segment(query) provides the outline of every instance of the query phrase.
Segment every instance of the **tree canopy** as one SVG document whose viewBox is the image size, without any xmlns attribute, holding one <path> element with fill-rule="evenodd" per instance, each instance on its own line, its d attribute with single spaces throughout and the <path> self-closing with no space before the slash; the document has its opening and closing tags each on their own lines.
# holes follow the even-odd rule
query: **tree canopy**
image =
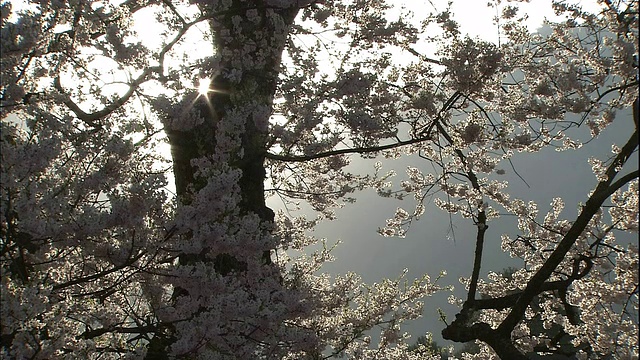
<svg viewBox="0 0 640 360">
<path fill-rule="evenodd" d="M 440 354 L 415 344 L 402 330 L 402 323 L 422 316 L 424 298 L 448 288 L 435 273 L 408 280 L 405 275 L 366 285 L 355 272 L 333 277 L 321 271 L 332 250 L 312 234 L 316 224 L 335 218 L 335 211 L 361 189 L 376 189 L 381 196 L 407 199 L 379 231 L 383 236 L 403 236 L 425 211 L 428 198 L 442 210 L 475 224 L 476 234 L 472 274 L 461 280 L 467 291 L 454 320 L 443 324 L 443 338 L 462 343 L 475 342 L 480 349 L 462 359 L 524 359 L 556 355 L 583 359 L 638 358 L 638 243 L 623 240 L 638 233 L 638 168 L 627 161 L 638 148 L 638 2 L 601 0 L 595 13 L 570 2 L 554 1 L 552 10 L 562 20 L 546 22 L 547 32 L 529 31 L 516 3 L 493 2 L 497 44 L 463 34 L 451 11 L 426 2 L 405 9 L 389 0 L 189 0 L 61 1 L 31 0 L 17 4 L 1 3 L 1 100 L 0 263 L 2 273 L 1 356 L 19 359 L 85 358 L 198 359 L 440 359 Z M 547 148 L 574 152 L 615 122 L 634 123 L 634 131 L 612 148 L 609 159 L 588 158 L 598 185 L 588 190 L 575 218 L 564 218 L 562 193 L 543 212 L 536 203 L 513 196 L 500 176 L 516 154 L 535 154 Z M 504 253 L 522 260 L 522 267 L 481 279 L 485 239 L 500 236 Z M 409 155 L 417 160 L 398 184 L 378 163 L 371 173 L 358 173 L 348 164 L 359 158 L 395 159 Z M 276 194 L 295 206 L 307 203 L 317 214 L 311 217 L 267 207 L 265 199 Z M 492 233 L 490 223 L 503 215 L 518 218 L 518 228 L 507 234 Z"/>
</svg>

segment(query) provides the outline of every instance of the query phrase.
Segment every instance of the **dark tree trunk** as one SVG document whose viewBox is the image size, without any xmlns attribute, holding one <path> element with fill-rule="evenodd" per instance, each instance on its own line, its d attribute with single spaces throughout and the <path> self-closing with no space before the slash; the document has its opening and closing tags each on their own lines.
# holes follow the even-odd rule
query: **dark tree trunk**
<svg viewBox="0 0 640 360">
<path fill-rule="evenodd" d="M 205 69 L 218 74 L 212 81 L 211 88 L 215 90 L 209 94 L 207 102 L 203 97 L 193 106 L 206 121 L 188 131 L 166 130 L 171 147 L 177 196 L 180 204 L 189 204 L 192 199 L 192 194 L 202 188 L 208 180 L 196 177 L 191 160 L 201 157 L 214 157 L 216 150 L 215 141 L 220 122 L 224 122 L 229 111 L 243 106 L 243 101 L 250 99 L 256 103 L 271 108 L 276 88 L 281 56 L 286 43 L 288 30 L 299 9 L 295 7 L 277 9 L 266 8 L 263 1 L 235 2 L 228 11 L 203 9 L 203 11 L 215 14 L 210 22 L 215 38 L 215 47 L 220 55 L 219 69 Z M 231 154 L 230 167 L 241 170 L 242 174 L 239 183 L 241 197 L 240 214 L 256 213 L 267 230 L 274 219 L 274 212 L 266 206 L 264 190 L 265 171 L 264 164 L 268 131 L 267 126 L 259 127 L 251 115 L 245 119 L 242 140 L 242 157 Z M 216 272 L 225 275 L 246 270 L 247 263 L 228 254 L 217 254 L 213 262 Z M 170 330 L 165 334 L 158 334 L 150 341 L 147 359 L 165 359 L 168 347 L 173 341 Z M 253 57 L 258 67 L 238 69 L 237 51 L 247 45 L 247 38 L 256 46 L 255 51 L 245 56 Z M 179 258 L 181 265 L 212 261 L 204 253 L 199 255 L 182 254 Z M 256 23 L 246 20 L 247 9 L 256 9 L 262 19 Z M 230 30 L 240 27 L 243 37 L 222 37 L 223 30 Z M 242 70 L 242 79 L 233 82 L 224 77 L 232 70 Z M 265 265 L 271 264 L 270 249 L 261 254 Z M 189 296 L 184 289 L 175 288 L 174 296 Z M 270 11 L 275 12 L 283 22 L 273 21 L 273 17 L 265 16 Z M 231 22 L 236 15 L 243 19 L 238 27 Z"/>
</svg>

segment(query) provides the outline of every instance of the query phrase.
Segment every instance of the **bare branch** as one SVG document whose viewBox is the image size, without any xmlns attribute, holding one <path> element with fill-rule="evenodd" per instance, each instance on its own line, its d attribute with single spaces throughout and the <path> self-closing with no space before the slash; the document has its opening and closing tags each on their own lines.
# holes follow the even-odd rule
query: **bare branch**
<svg viewBox="0 0 640 360">
<path fill-rule="evenodd" d="M 426 141 L 431 140 L 431 136 L 426 136 L 404 141 L 399 141 L 395 143 L 384 145 L 368 147 L 364 147 L 341 149 L 324 152 L 311 155 L 283 155 L 270 153 L 266 153 L 265 158 L 273 160 L 291 162 L 302 162 L 306 161 L 340 155 L 359 153 L 358 154 L 372 153 L 419 143 Z"/>
</svg>

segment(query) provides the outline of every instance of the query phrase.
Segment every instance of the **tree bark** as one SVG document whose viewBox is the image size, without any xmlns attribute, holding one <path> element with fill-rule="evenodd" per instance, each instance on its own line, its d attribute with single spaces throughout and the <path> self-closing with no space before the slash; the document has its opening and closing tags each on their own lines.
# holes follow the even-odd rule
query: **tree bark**
<svg viewBox="0 0 640 360">
<path fill-rule="evenodd" d="M 192 199 L 192 195 L 207 184 L 207 179 L 198 177 L 190 161 L 203 157 L 213 158 L 216 154 L 216 135 L 230 110 L 242 108 L 248 98 L 255 104 L 271 109 L 277 83 L 281 58 L 287 39 L 288 30 L 299 10 L 296 6 L 284 8 L 268 8 L 260 1 L 242 1 L 234 0 L 229 8 L 223 11 L 201 8 L 212 15 L 211 26 L 214 36 L 214 43 L 219 59 L 217 69 L 204 69 L 216 74 L 211 84 L 212 91 L 206 99 L 200 98 L 194 106 L 205 121 L 188 131 L 166 130 L 171 147 L 177 196 L 181 205 L 188 205 Z M 274 220 L 274 212 L 266 206 L 264 190 L 265 171 L 264 164 L 268 132 L 268 126 L 258 126 L 250 114 L 244 121 L 244 130 L 240 148 L 232 149 L 229 164 L 230 168 L 242 170 L 242 175 L 239 181 L 241 200 L 239 205 L 241 214 L 256 213 L 265 227 L 269 229 Z M 169 346 L 175 341 L 170 330 L 163 334 L 158 334 L 149 342 L 147 359 L 166 359 Z M 213 262 L 215 271 L 224 276 L 234 272 L 246 271 L 247 263 L 228 254 L 217 254 Z M 248 56 L 253 56 L 254 68 L 242 68 L 243 59 L 238 59 L 237 54 L 249 41 L 255 48 Z M 210 262 L 203 250 L 203 254 L 189 255 L 183 254 L 179 256 L 180 266 L 200 262 Z M 247 20 L 247 10 L 257 11 L 261 18 L 257 23 Z M 242 72 L 241 79 L 230 81 L 225 75 L 238 70 Z M 270 249 L 262 254 L 265 265 L 271 264 Z M 188 296 L 188 292 L 176 287 L 173 295 Z M 222 36 L 239 28 L 242 36 Z M 233 18 L 241 20 L 239 24 L 233 24 Z"/>
</svg>

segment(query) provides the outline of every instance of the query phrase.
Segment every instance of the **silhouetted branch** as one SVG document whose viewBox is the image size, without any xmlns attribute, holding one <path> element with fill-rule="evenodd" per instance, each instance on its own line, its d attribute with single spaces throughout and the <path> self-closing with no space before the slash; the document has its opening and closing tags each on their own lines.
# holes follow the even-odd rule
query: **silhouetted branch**
<svg viewBox="0 0 640 360">
<path fill-rule="evenodd" d="M 136 92 L 140 85 L 149 79 L 151 75 L 155 73 L 162 76 L 164 67 L 164 59 L 166 55 L 171 49 L 186 33 L 191 27 L 211 17 L 212 16 L 202 16 L 182 26 L 173 39 L 162 48 L 158 57 L 158 65 L 148 67 L 136 78 L 128 85 L 129 87 L 126 93 L 100 110 L 92 113 L 88 113 L 84 111 L 74 102 L 68 97 L 62 101 L 78 118 L 93 128 L 102 128 L 101 124 L 97 123 L 98 120 L 107 116 L 118 109 L 129 100 L 132 95 Z M 60 78 L 58 75 L 54 80 L 53 84 L 55 89 L 64 95 L 66 93 L 60 82 Z"/>
<path fill-rule="evenodd" d="M 526 309 L 537 294 L 544 283 L 562 261 L 577 239 L 608 197 L 616 190 L 632 179 L 638 176 L 638 171 L 625 175 L 619 180 L 612 184 L 614 177 L 638 145 L 638 130 L 636 129 L 614 160 L 609 166 L 606 172 L 607 179 L 600 182 L 582 209 L 579 216 L 544 264 L 528 282 L 526 287 L 509 314 L 499 326 L 498 331 L 508 335 L 522 319 Z"/>
<path fill-rule="evenodd" d="M 266 152 L 265 158 L 278 161 L 295 162 L 303 162 L 305 161 L 323 158 L 339 155 L 352 154 L 356 153 L 361 154 L 377 152 L 409 145 L 415 144 L 426 141 L 431 140 L 431 136 L 427 136 L 404 141 L 399 141 L 395 143 L 384 145 L 368 147 L 362 147 L 342 149 L 335 150 L 309 155 L 283 155 L 270 153 Z"/>
</svg>

